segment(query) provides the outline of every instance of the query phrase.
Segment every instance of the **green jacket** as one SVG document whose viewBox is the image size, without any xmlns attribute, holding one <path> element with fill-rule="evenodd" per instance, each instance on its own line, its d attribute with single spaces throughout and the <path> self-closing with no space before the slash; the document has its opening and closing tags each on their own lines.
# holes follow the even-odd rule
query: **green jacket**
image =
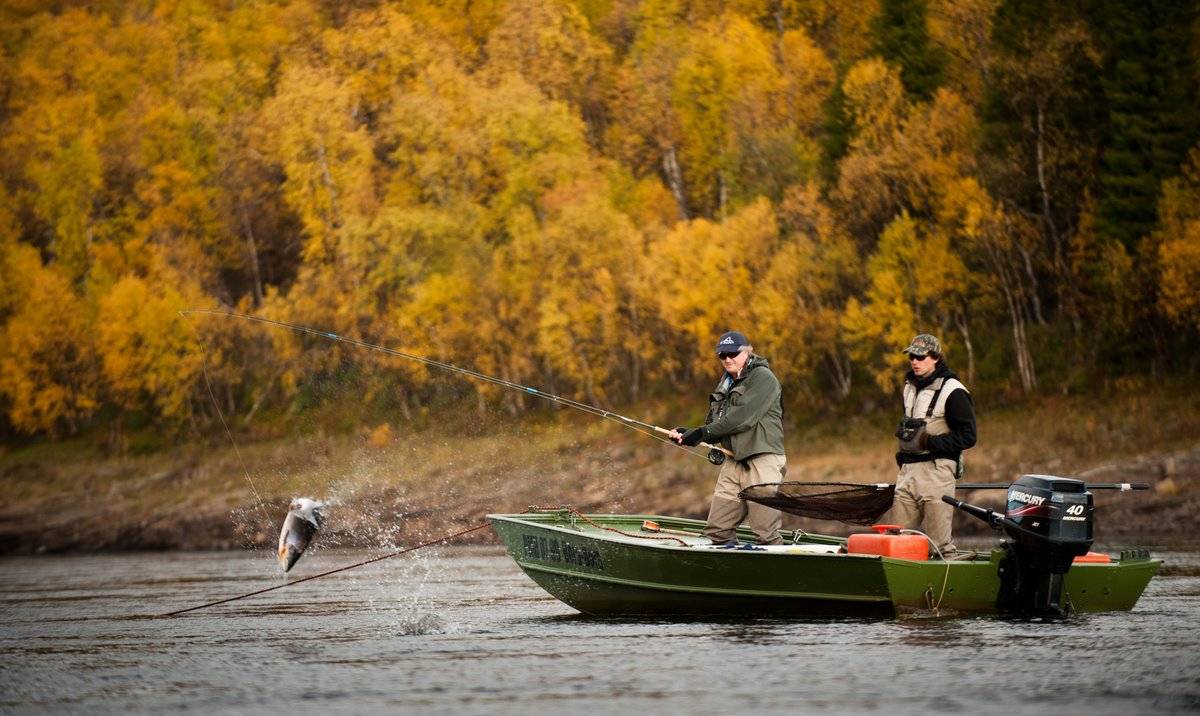
<svg viewBox="0 0 1200 716">
<path fill-rule="evenodd" d="M 782 392 L 779 381 L 769 368 L 768 362 L 760 356 L 752 355 L 740 378 L 734 379 L 726 372 L 710 397 L 710 408 L 705 430 L 710 442 L 716 442 L 733 451 L 735 460 L 743 460 L 761 453 L 784 454 Z"/>
</svg>

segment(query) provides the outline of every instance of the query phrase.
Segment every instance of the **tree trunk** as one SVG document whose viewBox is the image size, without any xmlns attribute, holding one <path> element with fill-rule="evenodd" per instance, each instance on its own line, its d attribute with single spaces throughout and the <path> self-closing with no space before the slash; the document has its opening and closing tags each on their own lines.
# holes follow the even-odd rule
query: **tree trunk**
<svg viewBox="0 0 1200 716">
<path fill-rule="evenodd" d="M 962 337 L 967 355 L 967 371 L 966 369 L 967 382 L 970 386 L 974 384 L 975 359 L 972 342 L 970 336 L 967 321 L 961 316 L 956 316 L 954 320 L 957 327 Z"/>
<path fill-rule="evenodd" d="M 275 381 L 282 371 L 278 371 L 276 375 L 265 384 L 261 389 L 247 413 L 241 420 L 241 426 L 244 428 L 248 427 L 259 409 L 264 403 L 270 393 Z"/>
<path fill-rule="evenodd" d="M 642 369 L 642 363 L 639 351 L 630 351 L 631 367 L 629 385 L 629 398 L 631 403 L 635 403 L 639 399 L 640 393 L 640 381 Z M 636 304 L 631 306 L 631 318 L 630 322 L 633 327 L 633 335 L 641 335 L 642 331 L 640 326 L 639 315 Z"/>
<path fill-rule="evenodd" d="M 1022 294 L 1023 290 L 1020 281 L 1021 270 L 1015 265 L 1019 260 L 1008 250 L 996 245 L 995 236 L 984 241 L 984 247 L 993 269 L 994 274 L 1004 295 L 1009 312 L 1013 330 L 1014 350 L 1018 372 L 1023 391 L 1028 393 L 1035 389 L 1037 384 L 1035 369 L 1030 351 L 1025 327 L 1027 322 L 1026 307 Z"/>
<path fill-rule="evenodd" d="M 1027 393 L 1035 389 L 1037 385 L 1035 370 L 1029 349 L 1025 326 L 1026 322 L 1020 302 L 1012 292 L 1005 288 L 1005 294 L 1009 309 L 1013 332 L 1015 358 L 1023 391 Z"/>
<path fill-rule="evenodd" d="M 590 366 L 590 362 L 587 357 L 586 351 L 578 348 L 573 336 L 572 337 L 572 347 L 576 351 L 583 368 L 584 376 L 584 388 L 588 401 L 592 405 L 601 405 L 603 401 L 599 399 L 596 389 L 594 374 Z"/>
<path fill-rule="evenodd" d="M 1038 282 L 1032 266 L 1032 261 L 1029 253 L 1019 242 L 1015 242 L 1018 251 L 1021 255 L 1025 271 L 1030 283 L 1030 301 L 1033 311 L 1034 319 L 1041 325 L 1045 325 L 1046 322 L 1042 313 L 1038 291 Z"/>
<path fill-rule="evenodd" d="M 835 351 L 827 351 L 826 360 L 829 375 L 834 384 L 837 400 L 844 400 L 849 397 L 852 387 L 852 373 L 849 359 L 845 358 Z"/>
<path fill-rule="evenodd" d="M 1064 242 L 1052 215 L 1050 193 L 1046 177 L 1045 164 L 1044 110 L 1040 99 L 1037 103 L 1036 155 L 1036 171 L 1042 207 L 1042 218 L 1048 234 L 1054 268 L 1059 278 L 1057 285 L 1060 303 L 1070 318 L 1076 337 L 1081 337 L 1083 329 L 1079 308 L 1078 291 L 1074 277 L 1067 264 L 1064 253 Z"/>
<path fill-rule="evenodd" d="M 725 180 L 724 172 L 718 172 L 718 204 L 719 216 L 723 222 L 726 217 L 726 209 L 728 198 L 728 193 L 727 184 Z"/>
<path fill-rule="evenodd" d="M 238 206 L 247 243 L 249 256 L 254 300 L 254 306 L 258 307 L 263 302 L 263 292 L 259 261 L 256 241 L 244 202 L 239 199 Z"/>
<path fill-rule="evenodd" d="M 681 171 L 677 161 L 675 147 L 670 147 L 664 155 L 662 161 L 665 179 L 676 201 L 681 220 L 686 220 L 690 219 Z"/>
</svg>

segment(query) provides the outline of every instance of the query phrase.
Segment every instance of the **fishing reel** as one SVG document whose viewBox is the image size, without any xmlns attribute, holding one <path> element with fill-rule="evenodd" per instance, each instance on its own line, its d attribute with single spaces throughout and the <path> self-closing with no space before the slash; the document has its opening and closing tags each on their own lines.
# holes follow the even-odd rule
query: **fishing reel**
<svg viewBox="0 0 1200 716">
<path fill-rule="evenodd" d="M 714 465 L 721 466 L 726 460 L 726 454 L 721 450 L 717 448 L 710 448 L 707 457 L 708 461 Z"/>
</svg>

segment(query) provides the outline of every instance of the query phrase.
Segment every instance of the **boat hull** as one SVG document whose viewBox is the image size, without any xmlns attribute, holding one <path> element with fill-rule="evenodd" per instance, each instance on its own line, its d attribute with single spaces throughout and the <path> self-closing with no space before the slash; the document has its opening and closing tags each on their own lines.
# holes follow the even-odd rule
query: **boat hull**
<svg viewBox="0 0 1200 716">
<path fill-rule="evenodd" d="M 488 515 L 491 523 L 515 561 L 529 577 L 550 594 L 583 613 L 602 616 L 678 615 L 682 616 L 765 615 L 799 618 L 856 617 L 893 617 L 910 613 L 967 614 L 996 613 L 1001 549 L 964 561 L 918 561 L 876 556 L 809 552 L 805 550 L 836 547 L 846 542 L 836 537 L 785 534 L 795 545 L 766 551 L 710 549 L 700 534 L 704 523 L 695 520 L 645 515 L 579 515 L 568 510 L 518 515 Z M 1075 565 L 1064 578 L 1064 602 L 1075 613 L 1131 609 L 1162 561 L 1140 557 L 1105 563 Z M 644 520 L 653 520 L 673 535 L 641 531 Z"/>
</svg>

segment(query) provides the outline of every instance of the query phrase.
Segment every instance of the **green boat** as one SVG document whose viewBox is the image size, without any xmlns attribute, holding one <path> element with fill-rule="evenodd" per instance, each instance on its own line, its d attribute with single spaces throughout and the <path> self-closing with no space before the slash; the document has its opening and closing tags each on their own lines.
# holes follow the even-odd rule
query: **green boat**
<svg viewBox="0 0 1200 716">
<path fill-rule="evenodd" d="M 581 514 L 569 508 L 521 514 L 494 514 L 487 516 L 509 553 L 528 576 L 554 597 L 585 614 L 603 616 L 679 615 L 705 616 L 892 617 L 911 615 L 964 615 L 998 613 L 1007 549 L 995 548 L 961 560 L 919 560 L 847 552 L 847 539 L 784 530 L 785 545 L 768 547 L 749 546 L 752 535 L 742 527 L 739 531 L 740 548 L 715 547 L 702 535 L 703 521 L 652 515 Z M 1128 550 L 1110 561 L 1073 562 L 1060 577 L 1062 611 L 1073 613 L 1131 610 L 1162 563 L 1143 550 Z"/>
</svg>

